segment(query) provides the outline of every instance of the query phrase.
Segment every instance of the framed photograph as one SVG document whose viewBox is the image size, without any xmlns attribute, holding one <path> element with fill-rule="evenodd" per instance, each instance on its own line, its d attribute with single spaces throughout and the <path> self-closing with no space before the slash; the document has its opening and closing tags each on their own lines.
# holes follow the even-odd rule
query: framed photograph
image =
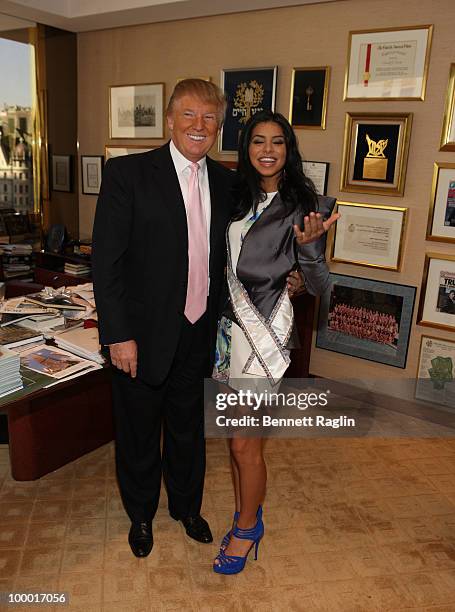
<svg viewBox="0 0 455 612">
<path fill-rule="evenodd" d="M 427 78 L 433 26 L 429 25 L 407 27 L 356 31 L 349 33 L 348 57 L 345 77 L 344 100 L 424 100 Z"/>
<path fill-rule="evenodd" d="M 433 177 L 428 222 L 426 239 L 431 240 L 455 243 L 455 164 L 443 163 L 435 163 Z"/>
<path fill-rule="evenodd" d="M 429 336 L 421 336 L 421 342 L 416 382 L 415 395 L 416 399 L 452 407 L 455 405 L 455 342 L 440 338 Z"/>
<path fill-rule="evenodd" d="M 315 186 L 317 193 L 325 196 L 327 192 L 328 176 L 330 163 L 326 162 L 308 161 L 303 161 L 303 169 L 304 173 L 307 177 L 311 179 Z"/>
<path fill-rule="evenodd" d="M 425 257 L 424 269 L 421 287 L 421 291 L 417 322 L 420 325 L 455 331 L 455 255 L 446 255 L 438 253 L 428 253 Z"/>
<path fill-rule="evenodd" d="M 142 144 L 134 145 L 105 145 L 105 157 L 106 161 L 113 157 L 117 157 L 134 154 L 144 153 L 153 149 L 155 147 L 150 147 L 146 144 L 140 145 Z"/>
<path fill-rule="evenodd" d="M 331 261 L 381 268 L 396 271 L 401 269 L 404 232 L 408 208 L 376 205 L 339 201 L 337 205 L 337 212 L 341 213 L 341 217 L 335 225 L 331 249 Z"/>
<path fill-rule="evenodd" d="M 53 191 L 72 192 L 72 155 L 52 155 L 52 187 Z"/>
<path fill-rule="evenodd" d="M 382 114 L 368 113 L 346 113 L 343 156 L 340 186 L 341 191 L 377 194 L 403 197 L 412 121 L 412 113 L 386 113 Z"/>
<path fill-rule="evenodd" d="M 329 66 L 324 67 L 304 68 L 294 68 L 292 74 L 290 108 L 289 121 L 293 127 L 305 129 L 326 129 L 326 116 L 330 70 Z"/>
<path fill-rule="evenodd" d="M 316 346 L 325 349 L 400 368 L 405 368 L 416 292 L 416 287 L 336 274 L 331 274 L 331 285 L 321 298 Z"/>
<path fill-rule="evenodd" d="M 104 160 L 103 156 L 83 156 L 81 158 L 82 188 L 82 193 L 89 195 L 98 195 L 101 185 L 102 171 Z"/>
<path fill-rule="evenodd" d="M 209 82 L 211 82 L 212 78 L 209 76 L 198 76 L 196 77 L 180 77 L 177 79 L 177 83 L 178 83 L 183 80 L 190 79 L 198 79 L 203 80 Z"/>
<path fill-rule="evenodd" d="M 455 63 L 452 63 L 450 69 L 448 87 L 446 97 L 443 124 L 441 139 L 440 150 L 455 151 Z"/>
<path fill-rule="evenodd" d="M 109 96 L 110 138 L 115 139 L 128 138 L 132 139 L 147 138 L 163 138 L 164 130 L 163 122 L 164 110 L 164 83 L 155 83 L 153 84 L 140 84 L 117 86 L 110 86 Z"/>
<path fill-rule="evenodd" d="M 221 71 L 221 87 L 227 97 L 227 108 L 225 121 L 220 134 L 219 149 L 221 153 L 236 153 L 240 131 L 251 116 L 258 112 L 265 110 L 275 110 L 276 85 L 277 77 L 277 66 L 264 68 L 225 69 Z"/>
</svg>

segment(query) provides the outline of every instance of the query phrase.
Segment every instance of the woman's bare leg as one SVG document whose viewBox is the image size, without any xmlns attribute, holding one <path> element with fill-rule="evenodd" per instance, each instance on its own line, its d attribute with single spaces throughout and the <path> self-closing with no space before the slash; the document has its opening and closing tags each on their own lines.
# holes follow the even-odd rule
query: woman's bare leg
<svg viewBox="0 0 455 612">
<path fill-rule="evenodd" d="M 240 513 L 238 524 L 239 528 L 247 529 L 255 526 L 258 507 L 262 504 L 265 496 L 267 474 L 263 453 L 263 440 L 259 438 L 233 438 L 230 445 L 231 455 L 231 460 L 234 465 L 233 472 L 234 488 L 237 476 L 236 504 L 238 496 Z M 238 539 L 232 536 L 229 544 L 225 551 L 227 555 L 244 556 L 251 546 L 251 541 Z"/>
</svg>

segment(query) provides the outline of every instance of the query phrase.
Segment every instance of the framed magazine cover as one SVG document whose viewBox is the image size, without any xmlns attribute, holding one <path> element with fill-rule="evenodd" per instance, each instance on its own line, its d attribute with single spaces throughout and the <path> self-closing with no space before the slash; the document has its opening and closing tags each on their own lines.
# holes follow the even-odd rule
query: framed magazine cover
<svg viewBox="0 0 455 612">
<path fill-rule="evenodd" d="M 221 153 L 236 153 L 240 131 L 251 116 L 263 110 L 275 110 L 276 87 L 277 77 L 277 66 L 264 68 L 222 69 L 221 74 L 221 88 L 225 93 L 227 100 L 226 118 L 219 137 L 219 149 Z"/>
<path fill-rule="evenodd" d="M 437 253 L 427 253 L 425 257 L 421 294 L 420 298 L 417 322 L 420 325 L 428 326 L 446 330 L 455 331 L 455 255 L 449 255 Z"/>
<path fill-rule="evenodd" d="M 320 304 L 316 347 L 400 368 L 405 368 L 416 293 L 416 287 L 337 274 L 330 274 L 331 284 L 327 290 L 321 297 Z"/>
</svg>

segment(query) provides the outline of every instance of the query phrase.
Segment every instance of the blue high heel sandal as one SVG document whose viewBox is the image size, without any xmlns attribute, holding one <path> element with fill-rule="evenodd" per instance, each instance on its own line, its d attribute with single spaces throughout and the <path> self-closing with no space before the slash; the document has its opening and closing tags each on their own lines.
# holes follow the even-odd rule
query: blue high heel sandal
<svg viewBox="0 0 455 612">
<path fill-rule="evenodd" d="M 249 529 L 242 529 L 235 525 L 231 534 L 240 539 L 252 540 L 251 546 L 246 555 L 243 557 L 228 555 L 222 549 L 217 556 L 213 565 L 213 568 L 216 573 L 227 575 L 237 574 L 244 569 L 248 555 L 252 548 L 255 547 L 255 560 L 257 560 L 259 543 L 264 534 L 264 527 L 262 519 L 258 519 L 255 526 Z"/>
<path fill-rule="evenodd" d="M 232 527 L 225 535 L 223 538 L 220 546 L 220 550 L 225 550 L 229 544 L 232 533 Z M 257 519 L 262 519 L 262 507 L 260 504 L 256 515 Z M 237 511 L 235 511 L 233 521 L 233 525 L 235 526 L 238 520 L 240 513 Z"/>
</svg>

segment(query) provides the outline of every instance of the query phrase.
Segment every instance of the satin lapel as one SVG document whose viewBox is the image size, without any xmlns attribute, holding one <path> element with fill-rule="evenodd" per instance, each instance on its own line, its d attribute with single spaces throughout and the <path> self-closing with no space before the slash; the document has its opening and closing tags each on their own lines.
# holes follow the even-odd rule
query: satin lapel
<svg viewBox="0 0 455 612">
<path fill-rule="evenodd" d="M 186 212 L 185 206 L 179 182 L 169 149 L 169 143 L 160 148 L 151 152 L 152 166 L 152 171 L 150 174 L 150 181 L 153 194 L 153 187 L 157 185 L 161 193 L 166 206 L 174 221 L 174 226 L 176 231 L 183 243 L 187 245 L 188 236 Z"/>
<path fill-rule="evenodd" d="M 238 259 L 237 266 L 238 268 L 240 263 L 242 254 L 248 245 L 249 239 L 263 226 L 274 220 L 276 218 L 282 218 L 284 209 L 280 194 L 278 192 L 264 211 L 260 215 L 258 219 L 251 226 L 245 235 L 242 242 Z"/>
</svg>

